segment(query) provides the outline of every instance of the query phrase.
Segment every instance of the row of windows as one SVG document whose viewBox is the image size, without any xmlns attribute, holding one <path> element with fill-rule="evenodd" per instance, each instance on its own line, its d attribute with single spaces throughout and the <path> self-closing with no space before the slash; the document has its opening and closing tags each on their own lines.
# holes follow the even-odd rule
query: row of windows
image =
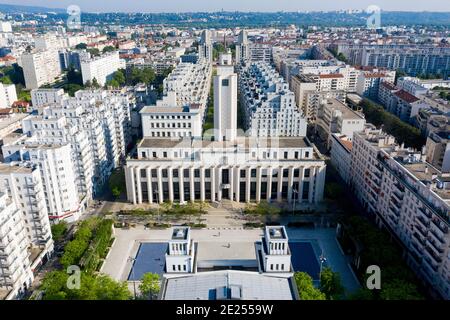
<svg viewBox="0 0 450 320">
<path fill-rule="evenodd" d="M 311 175 L 311 168 L 305 168 L 303 177 L 308 179 Z M 257 169 L 254 168 L 250 170 L 250 177 L 257 178 Z M 282 169 L 282 178 L 288 178 L 289 174 L 289 169 Z M 240 178 L 246 178 L 247 173 L 247 169 L 240 169 Z M 185 178 L 189 178 L 191 169 L 183 169 L 183 175 Z M 297 178 L 300 177 L 300 169 L 293 169 L 293 177 Z M 179 169 L 173 169 L 172 174 L 174 178 L 179 178 Z M 162 169 L 161 171 L 163 179 L 168 177 L 168 169 Z M 268 176 L 268 169 L 261 169 L 261 176 L 264 178 Z M 157 169 L 150 169 L 152 179 L 153 178 L 157 178 Z M 200 169 L 194 169 L 194 178 L 200 178 Z M 147 173 L 146 169 L 140 169 L 142 178 L 147 178 Z M 211 173 L 211 169 L 205 169 L 205 177 L 210 179 Z M 277 177 L 279 169 L 272 169 L 272 177 Z M 224 168 L 223 173 L 228 176 L 230 171 Z"/>
</svg>

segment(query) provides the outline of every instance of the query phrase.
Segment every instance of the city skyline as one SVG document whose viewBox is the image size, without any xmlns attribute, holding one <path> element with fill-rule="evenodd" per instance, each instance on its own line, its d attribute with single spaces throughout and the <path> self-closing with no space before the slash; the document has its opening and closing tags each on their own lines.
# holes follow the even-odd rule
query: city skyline
<svg viewBox="0 0 450 320">
<path fill-rule="evenodd" d="M 134 5 L 115 0 L 108 1 L 105 7 L 106 1 L 66 0 L 62 0 L 57 2 L 45 0 L 43 1 L 30 0 L 26 1 L 22 1 L 20 5 L 31 6 L 36 6 L 63 9 L 71 5 L 79 5 L 82 11 L 97 12 L 149 12 L 153 13 L 188 12 L 212 12 L 221 11 L 262 12 L 293 11 L 324 11 L 347 10 L 362 10 L 372 5 L 376 5 L 385 11 L 404 11 L 404 1 L 391 1 L 383 0 L 375 2 L 371 0 L 365 0 L 356 2 L 348 0 L 339 1 L 339 3 L 331 1 L 317 1 L 313 3 L 305 3 L 300 1 L 280 0 L 276 2 L 267 0 L 258 1 L 258 5 L 255 11 L 255 0 L 243 0 L 215 1 L 212 3 L 206 0 L 196 0 L 192 2 L 187 2 L 179 0 L 175 0 L 167 2 L 159 1 L 133 1 Z M 430 0 L 425 3 L 420 1 L 409 1 L 408 11 L 414 11 L 418 12 L 423 11 L 433 11 L 448 12 L 450 9 L 445 7 L 441 0 Z M 11 1 L 7 0 L 0 3 L 5 4 L 16 5 L 17 1 Z"/>
</svg>

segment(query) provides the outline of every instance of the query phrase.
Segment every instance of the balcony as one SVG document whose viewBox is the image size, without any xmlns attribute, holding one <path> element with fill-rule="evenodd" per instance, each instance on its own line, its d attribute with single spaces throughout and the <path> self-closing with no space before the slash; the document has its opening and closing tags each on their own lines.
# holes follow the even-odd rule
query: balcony
<svg viewBox="0 0 450 320">
<path fill-rule="evenodd" d="M 426 256 L 429 256 L 431 259 L 433 264 L 437 265 L 436 266 L 442 262 L 442 258 L 437 254 L 428 246 L 426 246 L 425 249 Z"/>
<path fill-rule="evenodd" d="M 402 202 L 402 201 L 404 197 L 403 193 L 399 193 L 398 191 L 393 191 L 395 192 L 392 192 L 393 197 L 396 201 L 401 202 Z"/>
<path fill-rule="evenodd" d="M 400 213 L 398 209 L 392 206 L 389 206 L 390 211 L 396 216 L 399 217 L 400 215 Z"/>
<path fill-rule="evenodd" d="M 423 228 L 422 224 L 419 223 L 415 225 L 415 228 L 419 233 L 422 237 L 427 238 L 427 229 L 425 228 Z M 418 221 L 417 219 L 416 222 Z"/>
<path fill-rule="evenodd" d="M 441 247 L 439 243 L 428 238 L 426 242 L 427 246 L 432 249 L 437 256 L 441 255 L 444 251 Z"/>
<path fill-rule="evenodd" d="M 429 234 L 433 240 L 441 244 L 445 243 L 445 238 L 440 232 L 433 228 L 431 228 Z"/>
<path fill-rule="evenodd" d="M 416 222 L 418 222 L 423 229 L 427 230 L 429 228 L 430 224 L 429 220 L 427 220 L 422 217 L 416 217 Z"/>
<path fill-rule="evenodd" d="M 442 233 L 447 234 L 448 232 L 448 226 L 443 222 L 437 218 L 431 220 L 436 227 L 440 230 L 441 230 Z"/>
<path fill-rule="evenodd" d="M 421 207 L 419 207 L 417 211 L 418 212 L 420 216 L 422 216 L 426 219 L 430 219 L 432 217 L 431 213 L 427 212 L 425 208 Z"/>
<path fill-rule="evenodd" d="M 426 241 L 424 237 L 419 234 L 418 232 L 414 232 L 413 235 L 413 239 L 417 240 L 418 245 L 422 246 L 425 245 Z M 416 250 L 419 251 L 420 253 L 420 250 Z"/>
</svg>

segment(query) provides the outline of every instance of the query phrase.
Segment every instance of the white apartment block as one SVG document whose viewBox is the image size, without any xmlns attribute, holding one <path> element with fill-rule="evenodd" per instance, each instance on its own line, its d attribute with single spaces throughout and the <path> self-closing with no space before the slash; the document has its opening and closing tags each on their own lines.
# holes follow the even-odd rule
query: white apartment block
<svg viewBox="0 0 450 320">
<path fill-rule="evenodd" d="M 92 83 L 95 78 L 99 85 L 104 86 L 107 81 L 111 79 L 113 75 L 117 70 L 122 68 L 125 69 L 125 62 L 119 58 L 119 54 L 118 50 L 113 52 L 109 52 L 97 57 L 86 58 L 82 58 L 80 62 L 83 82 L 84 84 L 89 81 Z"/>
<path fill-rule="evenodd" d="M 236 45 L 236 64 L 247 61 L 248 60 L 250 56 L 249 49 L 249 42 L 247 36 L 247 31 L 245 30 L 241 30 L 238 36 L 238 41 Z"/>
<path fill-rule="evenodd" d="M 26 232 L 28 240 L 34 247 L 42 249 L 42 256 L 53 251 L 53 242 L 51 236 L 50 224 L 48 214 L 46 203 L 43 183 L 41 173 L 38 166 L 29 162 L 20 163 L 15 162 L 6 164 L 0 164 L 0 188 L 16 205 L 21 212 L 21 216 L 25 219 L 27 225 Z"/>
<path fill-rule="evenodd" d="M 35 89 L 31 90 L 31 96 L 33 108 L 35 110 L 46 105 L 60 103 L 65 96 L 66 96 L 63 89 L 56 89 L 52 88 L 46 89 L 47 88 L 42 88 L 40 89 Z"/>
<path fill-rule="evenodd" d="M 213 47 L 211 37 L 211 32 L 208 30 L 203 30 L 201 37 L 201 38 L 198 49 L 199 59 L 207 61 L 208 63 L 212 63 L 213 59 Z"/>
<path fill-rule="evenodd" d="M 201 137 L 202 133 L 202 119 L 200 105 L 196 104 L 188 105 L 181 107 L 178 106 L 176 100 L 176 92 L 172 91 L 161 100 L 157 100 L 156 106 L 145 106 L 140 111 L 143 135 L 147 137 Z"/>
<path fill-rule="evenodd" d="M 85 198 L 80 199 L 76 184 L 76 170 L 71 155 L 71 143 L 46 144 L 42 142 L 35 142 L 36 139 L 23 137 L 15 143 L 3 146 L 3 152 L 6 162 L 30 162 L 38 166 L 41 173 L 42 183 L 45 197 L 47 211 L 50 219 L 56 222 L 63 220 L 72 221 L 77 221 L 87 206 Z"/>
<path fill-rule="evenodd" d="M 15 204 L 6 194 L 1 192 L 0 195 L 0 283 L 0 300 L 6 299 L 11 300 L 18 296 L 31 286 L 34 277 L 30 265 L 28 248 L 29 242 L 26 233 L 24 220 L 20 211 Z"/>
<path fill-rule="evenodd" d="M 181 63 L 163 80 L 164 95 L 168 95 L 171 92 L 176 92 L 177 107 L 182 107 L 189 105 L 196 104 L 200 105 L 201 115 L 203 119 L 211 84 L 212 65 L 205 60 L 199 60 L 196 64 L 188 63 Z"/>
<path fill-rule="evenodd" d="M 0 83 L 0 108 L 7 108 L 11 107 L 14 102 L 18 100 L 17 97 L 16 89 L 14 84 L 6 84 Z"/>
<path fill-rule="evenodd" d="M 346 184 L 350 183 L 352 167 L 351 166 L 351 159 L 352 141 L 346 136 L 342 134 L 333 133 L 331 136 L 331 142 L 330 159 L 333 166 Z"/>
<path fill-rule="evenodd" d="M 318 91 L 317 86 L 317 81 L 313 78 L 309 76 L 301 74 L 291 77 L 290 88 L 294 93 L 296 103 L 303 112 L 309 123 L 316 121 L 319 108 L 322 103 L 330 99 L 336 99 L 341 102 L 344 103 L 346 99 L 346 92 L 342 90 L 334 90 Z"/>
<path fill-rule="evenodd" d="M 375 216 L 378 224 L 386 228 L 404 245 L 408 262 L 414 271 L 445 299 L 450 299 L 450 263 L 449 254 L 450 234 L 449 230 L 450 194 L 450 184 L 448 174 L 443 174 L 437 169 L 425 161 L 425 156 L 414 150 L 403 148 L 395 143 L 394 138 L 374 128 L 368 128 L 363 132 L 354 134 L 352 150 L 352 172 L 351 185 L 360 201 L 367 210 Z"/>
<path fill-rule="evenodd" d="M 112 170 L 124 160 L 126 149 L 130 140 L 130 109 L 132 105 L 128 95 L 120 92 L 98 91 L 78 91 L 73 98 L 66 96 L 58 103 L 47 105 L 39 110 L 40 114 L 26 118 L 23 122 L 23 130 L 25 135 L 3 146 L 3 153 L 6 161 L 30 161 L 39 165 L 45 171 L 42 175 L 44 180 L 55 199 L 50 198 L 50 194 L 46 194 L 47 205 L 50 218 L 59 219 L 77 220 L 84 211 L 92 198 L 101 188 L 107 180 Z M 65 164 L 61 167 L 54 164 L 55 161 Z M 53 188 L 58 188 L 58 193 L 54 192 Z"/>
<path fill-rule="evenodd" d="M 251 63 L 241 66 L 239 72 L 239 89 L 241 105 L 243 106 L 246 116 L 247 129 L 251 131 L 251 135 L 256 136 L 305 136 L 307 123 L 302 112 L 297 105 L 295 101 L 295 96 L 293 92 L 289 90 L 288 85 L 280 75 L 269 64 L 262 62 L 257 63 Z"/>
<path fill-rule="evenodd" d="M 264 44 L 252 43 L 248 45 L 248 49 L 249 57 L 248 61 L 255 62 L 264 62 L 269 64 L 272 63 L 272 46 L 267 44 Z"/>
<path fill-rule="evenodd" d="M 335 99 L 331 99 L 321 104 L 318 114 L 317 120 L 315 124 L 315 130 L 316 134 L 323 139 L 329 148 L 331 145 L 331 137 L 333 133 L 337 133 L 345 135 L 351 140 L 353 136 L 354 132 L 363 131 L 366 122 L 363 115 L 351 109 L 346 105 Z"/>
<path fill-rule="evenodd" d="M 61 70 L 58 52 L 54 50 L 39 50 L 41 51 L 24 52 L 21 57 L 21 67 L 22 65 L 25 81 L 26 89 L 35 89 L 45 84 L 51 83 L 55 81 L 55 79 L 61 75 Z"/>
<path fill-rule="evenodd" d="M 10 22 L 8 21 L 0 21 L 0 32 L 2 32 L 7 33 L 12 32 L 12 27 Z"/>
<path fill-rule="evenodd" d="M 427 102 L 423 101 L 417 97 L 402 89 L 400 89 L 393 85 L 392 83 L 383 81 L 379 87 L 378 96 L 378 100 L 383 106 L 386 110 L 395 115 L 403 121 L 406 122 L 413 123 L 420 110 L 430 108 L 430 106 Z"/>
<path fill-rule="evenodd" d="M 396 86 L 399 88 L 404 90 L 413 95 L 417 97 L 428 94 L 429 89 L 422 85 L 421 81 L 419 78 L 411 77 L 399 77 L 397 81 Z"/>
<path fill-rule="evenodd" d="M 394 84 L 395 79 L 396 71 L 366 67 L 361 69 L 358 78 L 356 91 L 359 95 L 375 99 L 377 98 L 381 82 L 386 82 Z"/>
</svg>

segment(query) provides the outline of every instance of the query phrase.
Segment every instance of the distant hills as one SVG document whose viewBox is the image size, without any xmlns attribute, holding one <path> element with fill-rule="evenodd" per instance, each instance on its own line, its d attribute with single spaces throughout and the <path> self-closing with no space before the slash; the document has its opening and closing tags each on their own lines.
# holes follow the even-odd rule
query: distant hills
<svg viewBox="0 0 450 320">
<path fill-rule="evenodd" d="M 7 4 L 1 4 L 0 2 L 0 12 L 5 13 L 46 13 L 50 12 L 61 13 L 65 13 L 67 9 L 57 8 L 51 8 L 36 6 L 15 5 Z"/>
<path fill-rule="evenodd" d="M 365 27 L 368 14 L 364 12 L 340 12 L 334 11 L 324 12 L 209 12 L 159 13 L 138 13 L 134 14 L 117 12 L 103 13 L 91 13 L 82 11 L 82 22 L 88 24 L 113 24 L 134 25 L 143 24 L 158 25 L 162 24 L 179 27 L 211 28 L 232 27 L 280 27 L 293 24 L 303 27 L 312 26 L 334 26 L 338 27 L 357 26 Z M 450 25 L 450 9 L 449 12 L 427 12 L 385 11 L 381 12 L 381 26 L 394 25 L 421 25 L 436 26 L 447 29 Z M 66 9 L 35 6 L 0 4 L 0 12 L 14 15 L 15 14 L 57 13 L 49 16 L 44 22 L 50 24 L 67 16 Z"/>
</svg>

